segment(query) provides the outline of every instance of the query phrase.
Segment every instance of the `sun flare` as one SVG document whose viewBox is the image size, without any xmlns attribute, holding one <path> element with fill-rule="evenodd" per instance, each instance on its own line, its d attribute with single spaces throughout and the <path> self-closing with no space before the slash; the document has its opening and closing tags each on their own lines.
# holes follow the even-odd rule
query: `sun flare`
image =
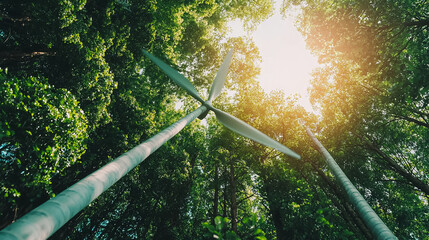
<svg viewBox="0 0 429 240">
<path fill-rule="evenodd" d="M 281 90 L 288 96 L 295 95 L 299 95 L 299 103 L 308 111 L 313 111 L 309 99 L 309 95 L 307 91 L 310 85 L 311 72 L 318 67 L 317 57 L 311 54 L 306 47 L 304 38 L 294 25 L 295 18 L 291 16 L 287 18 L 282 17 L 277 8 L 274 15 L 259 25 L 255 31 L 251 33 L 244 33 L 241 21 L 234 21 L 229 24 L 232 36 L 239 36 L 248 35 L 252 37 L 260 52 L 262 59 L 261 68 L 261 72 L 258 79 L 262 88 L 268 92 L 275 90 Z"/>
</svg>

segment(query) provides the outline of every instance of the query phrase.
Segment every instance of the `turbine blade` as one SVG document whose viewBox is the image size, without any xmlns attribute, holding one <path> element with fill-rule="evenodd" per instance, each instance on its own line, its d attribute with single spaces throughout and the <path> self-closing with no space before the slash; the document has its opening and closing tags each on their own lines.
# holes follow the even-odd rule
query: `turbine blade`
<svg viewBox="0 0 429 240">
<path fill-rule="evenodd" d="M 287 155 L 297 159 L 301 159 L 299 155 L 283 145 L 271 138 L 266 135 L 243 121 L 229 114 L 218 109 L 212 108 L 215 113 L 218 120 L 225 126 L 231 130 L 241 135 L 251 139 L 259 143 L 264 145 L 275 149 L 286 154 Z"/>
<path fill-rule="evenodd" d="M 233 53 L 233 49 L 231 49 L 225 58 L 222 64 L 219 69 L 211 87 L 208 100 L 210 102 L 214 100 L 220 93 L 224 85 L 228 71 L 231 61 Z"/>
<path fill-rule="evenodd" d="M 189 80 L 184 77 L 184 76 L 164 62 L 163 61 L 147 52 L 147 51 L 143 50 L 143 53 L 149 58 L 175 82 L 178 85 L 182 88 L 186 90 L 190 95 L 202 103 L 204 103 L 204 101 L 199 95 L 197 91 Z"/>
</svg>

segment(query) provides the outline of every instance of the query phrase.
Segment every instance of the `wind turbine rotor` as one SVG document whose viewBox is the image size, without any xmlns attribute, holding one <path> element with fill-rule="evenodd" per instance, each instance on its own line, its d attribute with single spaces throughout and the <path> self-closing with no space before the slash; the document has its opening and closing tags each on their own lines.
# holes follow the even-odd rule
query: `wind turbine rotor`
<svg viewBox="0 0 429 240">
<path fill-rule="evenodd" d="M 145 51 L 142 51 L 157 65 L 174 81 L 181 87 L 185 89 L 188 93 L 207 107 L 207 111 L 201 114 L 199 118 L 201 119 L 205 117 L 210 109 L 214 111 L 218 120 L 227 128 L 243 136 L 251 139 L 259 143 L 277 150 L 293 158 L 300 159 L 300 156 L 288 148 L 241 120 L 227 113 L 213 107 L 211 103 L 220 93 L 224 85 L 233 54 L 233 50 L 231 49 L 225 58 L 217 73 L 210 90 L 209 97 L 207 101 L 202 100 L 198 93 L 189 80 L 165 63 Z"/>
</svg>

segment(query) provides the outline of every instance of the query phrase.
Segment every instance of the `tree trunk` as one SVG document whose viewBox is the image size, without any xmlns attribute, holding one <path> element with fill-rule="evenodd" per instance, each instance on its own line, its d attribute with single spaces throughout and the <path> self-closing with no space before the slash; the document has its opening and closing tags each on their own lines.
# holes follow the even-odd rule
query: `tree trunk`
<svg viewBox="0 0 429 240">
<path fill-rule="evenodd" d="M 20 22 L 18 23 L 30 22 L 31 20 L 31 18 L 27 16 L 25 17 L 13 18 L 7 15 L 3 14 L 0 15 L 0 16 L 2 19 L 2 21 L 14 23 Z"/>
<path fill-rule="evenodd" d="M 218 162 L 215 163 L 215 168 L 214 185 L 214 194 L 213 205 L 213 209 L 212 222 L 214 226 L 214 220 L 217 215 L 218 217 L 218 213 L 219 195 L 219 169 Z"/>
<path fill-rule="evenodd" d="M 283 224 L 283 219 L 281 209 L 277 204 L 273 204 L 271 201 L 267 201 L 269 202 L 269 208 L 276 231 L 276 233 L 277 239 L 282 240 L 293 238 L 294 236 L 291 235 L 284 229 Z"/>
<path fill-rule="evenodd" d="M 231 201 L 231 218 L 232 230 L 237 233 L 237 210 L 236 191 L 236 186 L 234 172 L 234 160 L 231 160 L 230 163 L 230 181 Z"/>
<path fill-rule="evenodd" d="M 224 179 L 224 184 L 225 182 L 223 190 L 223 210 L 222 217 L 227 217 L 227 212 L 228 198 L 227 200 L 228 192 L 227 194 L 228 190 L 226 183 L 227 183 L 227 180 L 228 179 Z M 227 167 L 228 166 L 224 165 L 224 173 L 225 173 L 228 173 L 227 172 Z M 225 174 L 225 177 L 227 178 L 226 174 Z"/>
<path fill-rule="evenodd" d="M 267 175 L 265 172 L 267 170 L 263 169 L 262 168 L 260 175 L 263 181 L 263 188 L 265 193 L 267 197 L 268 207 L 269 212 L 271 215 L 271 219 L 274 225 L 276 232 L 277 239 L 281 240 L 290 239 L 293 237 L 286 231 L 285 230 L 283 226 L 283 218 L 281 209 L 281 205 L 277 204 L 275 199 L 274 194 L 270 185 L 268 182 Z"/>
<path fill-rule="evenodd" d="M 42 50 L 25 51 L 25 50 L 10 50 L 5 49 L 7 50 L 0 50 L 0 62 L 4 63 L 5 62 L 19 62 L 29 58 L 44 56 L 55 56 L 57 52 L 52 51 Z"/>
</svg>

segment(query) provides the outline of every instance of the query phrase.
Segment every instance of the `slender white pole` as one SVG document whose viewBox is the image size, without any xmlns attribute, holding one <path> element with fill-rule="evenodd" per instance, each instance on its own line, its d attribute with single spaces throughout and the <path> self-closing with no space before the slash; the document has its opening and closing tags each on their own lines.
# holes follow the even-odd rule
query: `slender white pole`
<svg viewBox="0 0 429 240">
<path fill-rule="evenodd" d="M 317 150 L 323 155 L 327 162 L 328 166 L 335 176 L 340 183 L 343 188 L 346 192 L 351 202 L 357 210 L 366 225 L 370 230 L 375 239 L 382 240 L 397 240 L 396 237 L 373 210 L 341 169 L 329 153 L 313 134 L 308 127 L 305 126 L 307 134 L 312 140 L 316 146 Z"/>
<path fill-rule="evenodd" d="M 46 239 L 50 236 L 80 211 L 87 206 L 96 198 L 145 159 L 167 141 L 174 136 L 188 124 L 207 110 L 206 106 L 202 106 L 191 113 L 154 136 L 101 168 L 62 192 L 55 197 L 49 200 L 16 221 L 1 231 L 0 232 L 0 239 L 5 240 L 17 240 L 32 239 L 30 240 Z"/>
</svg>

